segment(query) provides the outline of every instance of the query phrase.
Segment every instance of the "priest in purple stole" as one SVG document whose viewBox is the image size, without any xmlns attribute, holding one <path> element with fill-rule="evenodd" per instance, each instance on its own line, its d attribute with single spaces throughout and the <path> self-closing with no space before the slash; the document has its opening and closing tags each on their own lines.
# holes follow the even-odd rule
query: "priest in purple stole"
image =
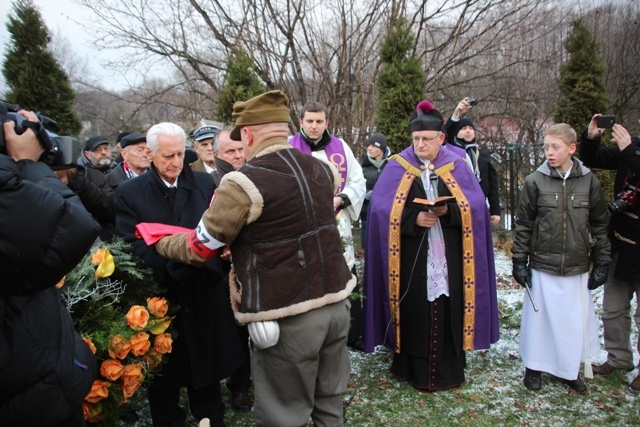
<svg viewBox="0 0 640 427">
<path fill-rule="evenodd" d="M 364 280 L 365 351 L 372 353 L 377 345 L 384 345 L 394 351 L 391 374 L 419 389 L 434 391 L 458 386 L 464 383 L 465 350 L 489 349 L 490 344 L 497 342 L 499 335 L 495 269 L 489 214 L 481 188 L 463 156 L 443 145 L 445 140 L 443 116 L 427 101 L 422 101 L 408 120 L 414 144 L 391 158 L 380 177 L 370 200 Z M 452 196 L 456 198 L 436 206 L 426 206 L 415 199 L 432 200 L 440 196 Z"/>
</svg>

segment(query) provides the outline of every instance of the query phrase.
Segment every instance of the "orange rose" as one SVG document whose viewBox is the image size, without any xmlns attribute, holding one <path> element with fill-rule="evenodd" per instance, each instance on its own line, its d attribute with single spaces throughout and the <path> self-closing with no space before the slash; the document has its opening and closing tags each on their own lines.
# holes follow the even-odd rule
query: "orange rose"
<svg viewBox="0 0 640 427">
<path fill-rule="evenodd" d="M 63 287 L 65 280 L 66 276 L 63 276 L 60 280 L 55 286 L 55 287 L 59 289 Z"/>
<path fill-rule="evenodd" d="M 123 336 L 119 334 L 110 339 L 108 352 L 110 357 L 114 359 L 124 359 L 129 353 L 131 349 L 129 342 L 122 337 Z"/>
<path fill-rule="evenodd" d="M 90 339 L 83 337 L 82 336 L 83 341 L 87 344 L 94 355 L 95 355 L 97 350 L 95 346 Z"/>
<path fill-rule="evenodd" d="M 110 381 L 115 381 L 121 377 L 124 371 L 123 366 L 118 360 L 112 359 L 106 359 L 102 364 L 100 368 L 100 373 L 102 376 Z"/>
<path fill-rule="evenodd" d="M 154 344 L 154 348 L 157 352 L 162 354 L 171 353 L 172 349 L 172 338 L 170 334 L 166 333 L 156 336 Z"/>
<path fill-rule="evenodd" d="M 134 356 L 141 356 L 145 354 L 150 347 L 149 334 L 142 332 L 138 332 L 129 341 L 130 346 L 132 352 Z"/>
<path fill-rule="evenodd" d="M 150 313 L 155 316 L 160 318 L 164 317 L 167 313 L 168 309 L 168 304 L 166 299 L 159 297 L 147 298 L 147 307 Z"/>
<path fill-rule="evenodd" d="M 101 249 L 97 249 L 96 252 L 91 255 L 91 264 L 94 265 L 98 265 L 102 262 L 103 258 L 103 250 Z"/>
<path fill-rule="evenodd" d="M 142 374 L 142 364 L 132 364 L 124 366 L 124 373 L 122 379 L 121 389 L 125 398 L 130 398 L 138 389 L 142 384 L 143 377 Z"/>
<path fill-rule="evenodd" d="M 103 414 L 102 406 L 99 404 L 91 404 L 86 401 L 85 400 L 82 404 L 84 419 L 90 422 L 94 423 L 100 421 L 105 418 L 106 414 Z"/>
<path fill-rule="evenodd" d="M 149 319 L 149 313 L 144 307 L 137 305 L 133 305 L 129 310 L 126 316 L 127 322 L 132 329 L 137 330 L 143 329 L 146 326 Z"/>
<path fill-rule="evenodd" d="M 90 403 L 96 403 L 108 397 L 109 393 L 108 389 L 110 386 L 112 384 L 106 381 L 98 380 L 94 380 L 90 391 L 85 398 L 86 401 Z"/>
</svg>

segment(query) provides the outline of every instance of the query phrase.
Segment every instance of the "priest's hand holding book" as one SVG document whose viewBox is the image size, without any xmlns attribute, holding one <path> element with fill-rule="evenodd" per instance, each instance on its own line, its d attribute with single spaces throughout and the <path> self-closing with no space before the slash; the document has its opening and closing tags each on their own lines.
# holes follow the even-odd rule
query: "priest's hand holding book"
<svg viewBox="0 0 640 427">
<path fill-rule="evenodd" d="M 448 207 L 447 202 L 451 201 L 455 201 L 455 197 L 451 196 L 444 196 L 431 200 L 416 198 L 412 202 L 423 205 L 427 210 L 419 213 L 416 219 L 416 225 L 421 227 L 430 228 L 437 222 L 438 218 L 447 214 L 449 210 Z"/>
</svg>

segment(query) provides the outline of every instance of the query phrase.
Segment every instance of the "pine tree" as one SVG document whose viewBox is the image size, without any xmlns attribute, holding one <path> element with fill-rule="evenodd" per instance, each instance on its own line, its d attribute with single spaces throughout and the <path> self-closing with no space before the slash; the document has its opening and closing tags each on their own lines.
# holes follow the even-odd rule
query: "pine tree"
<svg viewBox="0 0 640 427">
<path fill-rule="evenodd" d="M 560 67 L 560 76 L 558 82 L 561 95 L 556 105 L 553 117 L 556 123 L 566 123 L 572 126 L 580 136 L 584 132 L 594 114 L 599 113 L 605 114 L 608 110 L 608 104 L 604 81 L 605 65 L 600 56 L 600 49 L 588 27 L 582 19 L 576 19 L 572 25 L 572 29 L 564 45 L 569 55 L 568 61 Z M 615 173 L 613 171 L 601 170 L 596 170 L 595 174 L 600 179 L 606 200 L 612 200 L 613 196 L 612 191 Z"/>
<path fill-rule="evenodd" d="M 560 76 L 558 82 L 561 95 L 556 105 L 553 120 L 557 123 L 566 123 L 572 126 L 579 133 L 584 130 L 595 113 L 606 113 L 608 105 L 604 81 L 605 66 L 599 55 L 599 48 L 590 31 L 582 19 L 578 19 L 573 22 L 572 30 L 564 44 L 569 56 L 568 62 L 560 67 Z"/>
<path fill-rule="evenodd" d="M 216 115 L 218 120 L 222 122 L 231 124 L 235 121 L 232 116 L 233 108 L 233 104 L 237 101 L 243 101 L 262 93 L 266 90 L 253 70 L 254 65 L 252 61 L 244 50 L 239 47 L 235 47 L 227 58 L 227 72 L 224 84 L 220 92 L 216 108 Z"/>
<path fill-rule="evenodd" d="M 414 44 L 414 38 L 404 19 L 399 19 L 393 23 L 381 47 L 381 54 L 382 68 L 376 83 L 378 96 L 378 104 L 375 123 L 376 131 L 385 135 L 393 152 L 397 153 L 411 144 L 411 136 L 408 125 L 408 119 L 418 103 L 424 98 L 423 90 L 426 77 L 419 59 L 411 54 L 411 50 Z"/>
<path fill-rule="evenodd" d="M 39 11 L 31 0 L 17 0 L 9 17 L 7 28 L 12 37 L 4 59 L 2 71 L 9 89 L 6 95 L 7 101 L 18 104 L 24 109 L 38 111 L 58 122 L 58 134 L 76 136 L 81 128 L 81 123 L 73 110 L 75 94 L 71 87 L 68 77 L 47 47 L 50 40 L 49 32 Z"/>
</svg>

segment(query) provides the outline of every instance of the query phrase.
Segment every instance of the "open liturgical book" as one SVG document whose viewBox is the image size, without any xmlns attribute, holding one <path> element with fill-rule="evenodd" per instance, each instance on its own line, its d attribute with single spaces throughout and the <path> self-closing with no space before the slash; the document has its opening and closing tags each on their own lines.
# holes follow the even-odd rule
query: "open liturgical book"
<svg viewBox="0 0 640 427">
<path fill-rule="evenodd" d="M 453 196 L 441 196 L 431 200 L 419 198 L 414 198 L 412 202 L 420 204 L 427 206 L 425 207 L 431 207 L 440 206 L 445 204 L 451 201 L 455 201 L 455 197 Z"/>
</svg>

